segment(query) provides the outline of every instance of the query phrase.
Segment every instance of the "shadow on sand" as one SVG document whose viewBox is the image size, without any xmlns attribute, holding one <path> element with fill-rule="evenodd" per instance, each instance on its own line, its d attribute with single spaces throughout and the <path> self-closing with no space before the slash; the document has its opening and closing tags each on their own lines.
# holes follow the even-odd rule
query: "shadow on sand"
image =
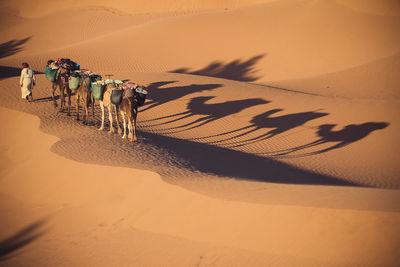
<svg viewBox="0 0 400 267">
<path fill-rule="evenodd" d="M 20 68 L 5 66 L 0 66 L 0 80 L 13 77 L 19 77 L 21 74 L 22 67 Z M 44 73 L 36 70 L 33 70 L 35 74 L 42 74 Z"/>
<path fill-rule="evenodd" d="M 7 260 L 19 253 L 20 253 L 21 249 L 25 247 L 42 236 L 46 232 L 42 229 L 45 222 L 45 220 L 40 220 L 24 228 L 10 237 L 4 240 L 0 241 L 0 262 Z"/>
<path fill-rule="evenodd" d="M 32 38 L 30 37 L 28 37 L 23 39 L 17 40 L 11 40 L 7 42 L 0 44 L 0 58 L 2 58 L 10 56 L 15 54 L 23 50 L 23 44 L 24 44 Z"/>
<path fill-rule="evenodd" d="M 187 111 L 165 116 L 154 119 L 148 121 L 152 121 L 164 119 L 170 119 L 170 120 L 157 124 L 150 125 L 145 127 L 151 127 L 160 125 L 164 125 L 175 122 L 181 121 L 193 117 L 197 115 L 201 115 L 202 117 L 192 121 L 179 126 L 163 129 L 161 130 L 174 130 L 177 132 L 184 131 L 200 127 L 204 125 L 230 115 L 238 113 L 245 109 L 257 105 L 266 104 L 270 102 L 260 98 L 255 98 L 229 101 L 220 103 L 205 103 L 215 97 L 211 96 L 199 96 L 191 99 L 187 105 Z"/>
<path fill-rule="evenodd" d="M 188 68 L 182 68 L 170 71 L 172 73 L 178 73 L 199 75 L 215 77 L 233 80 L 249 82 L 254 82 L 262 77 L 256 76 L 257 71 L 254 66 L 266 55 L 262 54 L 253 57 L 247 60 L 242 61 L 241 59 L 237 59 L 230 62 L 226 63 L 220 61 L 216 61 L 212 62 L 204 68 L 197 70 L 191 70 Z"/>
<path fill-rule="evenodd" d="M 31 39 L 31 37 L 28 37 L 23 39 L 17 40 L 11 40 L 7 42 L 0 44 L 0 59 L 6 57 L 11 56 L 22 51 L 23 49 L 23 45 Z M 0 80 L 3 79 L 7 78 L 20 76 L 22 68 L 11 67 L 7 66 L 0 66 Z M 41 74 L 44 72 L 40 72 L 36 70 L 33 71 L 37 74 Z"/>
<path fill-rule="evenodd" d="M 162 87 L 177 81 L 162 81 L 160 82 L 155 82 L 150 84 L 147 88 L 149 92 L 149 98 L 146 102 L 145 106 L 140 111 L 145 111 L 163 104 L 183 97 L 190 94 L 195 93 L 212 90 L 218 88 L 222 86 L 222 84 L 194 84 L 186 86 L 182 86 Z"/>
<path fill-rule="evenodd" d="M 324 153 L 332 150 L 341 148 L 351 144 L 360 140 L 366 137 L 374 131 L 383 129 L 389 126 L 390 124 L 386 122 L 368 122 L 361 124 L 353 124 L 345 126 L 342 130 L 334 131 L 333 129 L 337 124 L 324 124 L 319 126 L 317 133 L 320 138 L 314 141 L 307 144 L 284 150 L 279 151 L 279 153 L 275 153 L 275 156 L 280 157 L 284 157 L 288 158 L 293 157 L 301 157 L 314 155 Z M 293 153 L 299 151 L 303 151 L 310 148 L 316 148 L 318 149 L 311 152 L 301 154 L 293 155 Z M 318 148 L 328 143 L 335 143 L 327 148 L 319 149 Z"/>
<path fill-rule="evenodd" d="M 274 109 L 265 112 L 254 117 L 250 120 L 250 124 L 244 127 L 214 135 L 197 138 L 192 140 L 199 140 L 213 137 L 218 139 L 208 143 L 213 144 L 217 144 L 224 143 L 224 147 L 236 147 L 248 145 L 252 143 L 263 141 L 270 138 L 306 124 L 309 121 L 325 116 L 329 115 L 329 113 L 325 113 L 314 111 L 303 112 L 288 114 L 277 116 L 270 116 L 276 113 L 283 111 L 283 109 Z M 256 132 L 260 133 L 256 137 L 248 138 L 249 135 Z M 240 137 L 244 140 L 237 141 Z M 234 136 L 230 135 L 234 134 Z"/>
<path fill-rule="evenodd" d="M 248 180 L 287 184 L 308 185 L 324 185 L 347 186 L 362 186 L 352 182 L 345 181 L 335 177 L 316 173 L 298 168 L 275 160 L 243 152 L 215 146 L 204 143 L 198 143 L 186 140 L 178 139 L 145 132 L 139 134 L 145 138 L 140 142 L 144 145 L 156 146 L 158 150 L 167 151 L 182 164 L 184 168 L 209 174 L 222 177 L 227 177 Z M 161 170 L 162 175 L 169 176 Z"/>
</svg>

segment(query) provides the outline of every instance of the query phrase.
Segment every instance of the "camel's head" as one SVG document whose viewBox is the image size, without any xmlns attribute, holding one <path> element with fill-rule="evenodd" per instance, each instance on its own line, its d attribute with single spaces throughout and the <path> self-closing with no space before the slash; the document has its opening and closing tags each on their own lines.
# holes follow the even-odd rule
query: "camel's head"
<svg viewBox="0 0 400 267">
<path fill-rule="evenodd" d="M 319 130 L 330 130 L 334 128 L 337 124 L 323 124 L 319 126 Z"/>
<path fill-rule="evenodd" d="M 205 103 L 205 102 L 214 98 L 216 97 L 214 96 L 201 96 L 193 98 L 190 101 L 190 102 L 195 103 Z"/>
<path fill-rule="evenodd" d="M 383 129 L 389 126 L 389 123 L 385 122 L 370 122 L 362 124 L 363 127 L 367 129 L 376 130 Z"/>
<path fill-rule="evenodd" d="M 278 109 L 273 109 L 268 111 L 264 113 L 264 115 L 267 114 L 269 114 L 267 115 L 271 114 L 283 111 L 283 109 L 277 108 Z"/>
<path fill-rule="evenodd" d="M 253 99 L 248 99 L 249 102 L 254 105 L 258 105 L 270 103 L 271 102 L 260 98 L 251 98 Z"/>
<path fill-rule="evenodd" d="M 137 88 L 138 87 L 139 89 L 139 87 L 147 91 L 148 89 L 148 85 L 146 84 L 138 84 Z"/>
</svg>

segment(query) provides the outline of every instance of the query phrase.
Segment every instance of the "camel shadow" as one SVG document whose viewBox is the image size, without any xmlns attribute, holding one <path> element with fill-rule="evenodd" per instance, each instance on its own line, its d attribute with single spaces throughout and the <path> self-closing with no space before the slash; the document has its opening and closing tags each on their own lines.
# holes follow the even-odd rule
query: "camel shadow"
<svg viewBox="0 0 400 267">
<path fill-rule="evenodd" d="M 188 68 L 182 68 L 170 71 L 172 73 L 178 73 L 199 75 L 215 77 L 233 80 L 249 82 L 253 82 L 257 80 L 262 77 L 256 76 L 257 71 L 254 66 L 265 56 L 265 54 L 261 54 L 248 59 L 243 61 L 239 59 L 234 60 L 230 62 L 226 63 L 220 61 L 216 61 L 212 62 L 208 65 L 201 69 L 197 70 L 191 70 Z"/>
<path fill-rule="evenodd" d="M 17 254 L 20 250 L 28 245 L 42 236 L 46 232 L 42 228 L 46 220 L 40 220 L 24 228 L 10 237 L 4 240 L 0 241 L 0 262 L 5 261 L 11 258 Z"/>
<path fill-rule="evenodd" d="M 149 99 L 141 110 L 141 111 L 145 111 L 171 101 L 181 98 L 185 96 L 193 93 L 211 90 L 222 86 L 222 84 L 194 84 L 187 86 L 183 86 L 169 87 L 163 88 L 163 86 L 176 82 L 177 81 L 163 81 L 159 82 L 155 82 L 150 84 L 147 88 L 149 92 Z"/>
<path fill-rule="evenodd" d="M 218 144 L 230 141 L 225 143 L 225 147 L 238 147 L 265 140 L 303 125 L 309 121 L 325 116 L 329 115 L 329 113 L 323 113 L 315 111 L 302 112 L 289 114 L 278 116 L 270 116 L 273 114 L 283 111 L 283 109 L 273 109 L 256 116 L 250 121 L 250 124 L 244 127 L 214 135 L 197 138 L 197 140 L 214 137 L 218 137 L 230 136 L 222 139 L 211 142 L 208 144 Z M 245 137 L 258 131 L 262 131 L 264 129 L 271 129 L 268 131 L 262 133 L 255 137 L 249 138 Z M 245 138 L 244 140 L 236 141 L 239 138 Z M 234 137 L 230 135 L 234 133 Z"/>
<path fill-rule="evenodd" d="M 337 124 L 324 124 L 319 126 L 317 133 L 320 138 L 314 141 L 307 144 L 284 150 L 279 151 L 274 156 L 283 157 L 301 157 L 314 155 L 323 153 L 344 147 L 349 145 L 362 139 L 366 137 L 374 131 L 383 129 L 389 126 L 390 124 L 386 122 L 367 122 L 362 124 L 351 124 L 346 126 L 341 130 L 334 131 L 333 129 Z M 311 149 L 316 147 L 320 147 L 329 143 L 336 143 L 327 148 L 319 149 L 311 152 L 300 154 L 294 155 L 292 154 L 298 151 L 303 151 L 307 149 Z"/>
<path fill-rule="evenodd" d="M 196 97 L 191 99 L 187 105 L 187 111 L 166 116 L 158 118 L 156 119 L 164 119 L 171 118 L 173 119 L 162 123 L 150 125 L 146 127 L 151 127 L 169 124 L 174 122 L 181 121 L 188 118 L 198 115 L 202 116 L 201 117 L 193 121 L 186 123 L 182 125 L 168 128 L 161 130 L 174 130 L 174 134 L 181 131 L 186 131 L 192 129 L 197 128 L 222 118 L 230 115 L 238 113 L 245 109 L 257 105 L 266 104 L 270 102 L 260 98 L 256 98 L 230 101 L 218 103 L 205 103 L 215 97 L 211 96 L 202 96 L 200 97 Z"/>
<path fill-rule="evenodd" d="M 23 47 L 21 46 L 31 39 L 31 37 L 28 37 L 23 39 L 17 40 L 11 40 L 7 42 L 0 44 L 0 58 L 2 58 L 10 56 L 22 51 Z"/>
</svg>

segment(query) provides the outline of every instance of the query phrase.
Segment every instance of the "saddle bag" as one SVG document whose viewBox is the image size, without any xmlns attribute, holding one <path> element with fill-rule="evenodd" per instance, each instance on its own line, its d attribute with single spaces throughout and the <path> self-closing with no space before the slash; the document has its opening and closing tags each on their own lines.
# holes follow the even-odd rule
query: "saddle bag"
<svg viewBox="0 0 400 267">
<path fill-rule="evenodd" d="M 51 82 L 54 82 L 56 80 L 56 76 L 57 74 L 58 68 L 53 68 L 55 69 L 48 67 L 50 66 L 46 66 L 45 75 L 47 79 Z"/>
<path fill-rule="evenodd" d="M 148 92 L 144 89 L 142 87 L 138 87 L 134 92 L 134 101 L 135 101 L 137 106 L 140 107 L 144 105 Z"/>
<path fill-rule="evenodd" d="M 78 89 L 78 88 L 80 84 L 80 80 L 79 76 L 71 76 L 69 82 L 69 87 L 71 90 L 75 90 Z"/>
<path fill-rule="evenodd" d="M 102 99 L 103 91 L 105 86 L 103 84 L 99 83 L 92 83 L 91 85 L 91 89 L 93 97 L 95 100 L 99 100 Z"/>
<path fill-rule="evenodd" d="M 112 104 L 117 105 L 119 105 L 121 103 L 123 95 L 123 90 L 119 89 L 113 89 L 112 91 L 110 100 Z"/>
</svg>

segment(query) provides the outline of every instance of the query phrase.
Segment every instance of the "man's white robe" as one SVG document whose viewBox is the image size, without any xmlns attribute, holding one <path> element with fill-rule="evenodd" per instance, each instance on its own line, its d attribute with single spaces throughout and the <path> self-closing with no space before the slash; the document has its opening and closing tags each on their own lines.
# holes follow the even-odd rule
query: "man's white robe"
<svg viewBox="0 0 400 267">
<path fill-rule="evenodd" d="M 32 89 L 32 83 L 36 81 L 35 76 L 31 68 L 23 68 L 21 72 L 20 81 L 21 88 L 21 92 L 22 98 L 25 98 L 31 93 Z"/>
</svg>

